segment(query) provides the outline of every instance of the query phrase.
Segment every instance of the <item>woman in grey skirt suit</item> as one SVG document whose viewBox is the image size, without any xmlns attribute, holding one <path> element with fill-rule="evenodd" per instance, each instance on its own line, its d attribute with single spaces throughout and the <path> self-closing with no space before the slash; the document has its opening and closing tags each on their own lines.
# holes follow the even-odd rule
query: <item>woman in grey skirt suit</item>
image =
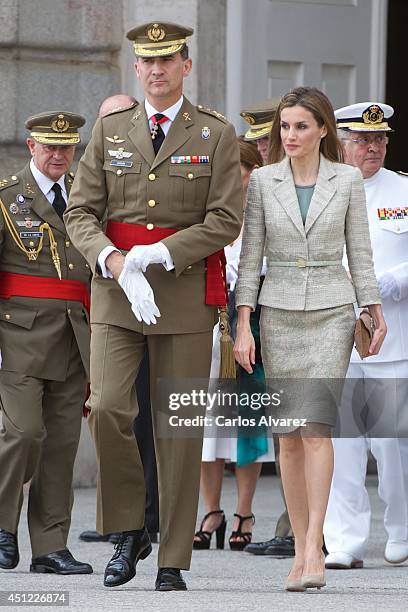
<svg viewBox="0 0 408 612">
<path fill-rule="evenodd" d="M 296 556 L 286 583 L 287 590 L 303 591 L 307 588 L 324 586 L 323 526 L 333 470 L 333 452 L 330 432 L 335 423 L 336 383 L 344 379 L 352 350 L 355 321 L 353 303 L 368 307 L 377 327 L 369 353 L 378 353 L 386 333 L 379 292 L 373 268 L 362 175 L 359 170 L 341 163 L 341 146 L 337 138 L 333 108 L 325 94 L 316 89 L 301 87 L 282 97 L 271 132 L 269 165 L 254 171 L 250 180 L 236 295 L 238 314 L 237 336 L 234 350 L 237 361 L 250 373 L 254 362 L 254 343 L 249 324 L 250 313 L 256 306 L 260 266 L 265 251 L 267 259 L 267 273 L 258 301 L 261 305 L 261 346 L 266 378 L 271 379 L 286 379 L 287 402 L 283 402 L 279 417 L 306 418 L 306 428 L 292 422 L 279 431 L 282 480 L 289 514 L 295 537 Z M 344 245 L 348 256 L 351 280 L 342 264 Z M 316 378 L 322 382 L 311 389 Z M 322 393 L 325 380 L 328 393 Z"/>
</svg>

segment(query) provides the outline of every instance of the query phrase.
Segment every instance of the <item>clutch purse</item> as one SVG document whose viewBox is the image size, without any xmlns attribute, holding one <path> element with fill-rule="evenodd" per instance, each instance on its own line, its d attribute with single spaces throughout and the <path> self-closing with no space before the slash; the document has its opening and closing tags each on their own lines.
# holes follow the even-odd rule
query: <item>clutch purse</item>
<svg viewBox="0 0 408 612">
<path fill-rule="evenodd" d="M 361 311 L 359 318 L 356 320 L 354 339 L 356 349 L 361 359 L 368 357 L 369 353 L 368 353 L 375 329 L 374 321 L 367 310 L 365 309 Z"/>
</svg>

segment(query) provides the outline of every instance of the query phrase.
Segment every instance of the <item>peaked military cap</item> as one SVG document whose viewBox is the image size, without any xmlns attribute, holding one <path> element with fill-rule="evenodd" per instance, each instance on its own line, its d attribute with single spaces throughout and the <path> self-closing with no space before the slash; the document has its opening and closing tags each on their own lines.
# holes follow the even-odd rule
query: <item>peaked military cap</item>
<svg viewBox="0 0 408 612">
<path fill-rule="evenodd" d="M 269 135 L 280 99 L 278 98 L 271 98 L 273 99 L 266 100 L 246 109 L 242 110 L 240 114 L 251 127 L 245 134 L 245 139 L 249 141 L 259 139 Z"/>
<path fill-rule="evenodd" d="M 187 43 L 187 37 L 191 36 L 194 31 L 192 28 L 168 22 L 150 22 L 136 27 L 129 31 L 126 36 L 133 44 L 135 55 L 141 57 L 153 57 L 173 55 L 182 49 Z"/>
<path fill-rule="evenodd" d="M 368 132 L 391 132 L 395 131 L 389 125 L 387 121 L 394 113 L 394 109 L 390 105 L 374 102 L 363 102 L 343 107 L 335 111 L 337 126 L 339 128 L 351 131 Z"/>
<path fill-rule="evenodd" d="M 52 111 L 42 113 L 28 118 L 25 123 L 25 126 L 30 132 L 31 137 L 37 142 L 41 144 L 58 145 L 72 145 L 80 142 L 80 135 L 77 129 L 85 125 L 85 118 L 78 114 L 65 111 Z"/>
</svg>

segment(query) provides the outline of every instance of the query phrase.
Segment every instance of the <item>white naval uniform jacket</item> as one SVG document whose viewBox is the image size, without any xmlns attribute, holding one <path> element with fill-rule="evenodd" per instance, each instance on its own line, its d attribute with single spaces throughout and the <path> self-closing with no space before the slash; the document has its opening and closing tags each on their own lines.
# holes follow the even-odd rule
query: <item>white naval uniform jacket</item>
<svg viewBox="0 0 408 612">
<path fill-rule="evenodd" d="M 364 181 L 366 195 L 369 226 L 373 255 L 374 268 L 377 278 L 387 272 L 393 275 L 397 283 L 398 289 L 393 295 L 382 300 L 383 310 L 388 329 L 387 335 L 378 356 L 368 358 L 366 363 L 408 360 L 408 178 L 382 167 L 374 176 Z M 352 351 L 351 361 L 362 362 L 355 349 Z M 406 207 L 406 212 L 399 213 L 395 209 Z"/>
</svg>

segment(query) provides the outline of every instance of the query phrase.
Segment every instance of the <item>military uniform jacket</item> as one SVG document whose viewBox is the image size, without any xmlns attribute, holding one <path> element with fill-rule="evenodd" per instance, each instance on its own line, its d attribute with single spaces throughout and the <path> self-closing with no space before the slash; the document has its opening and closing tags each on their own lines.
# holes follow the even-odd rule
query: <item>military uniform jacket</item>
<svg viewBox="0 0 408 612">
<path fill-rule="evenodd" d="M 0 301 L 0 347 L 2 358 L 1 369 L 18 372 L 30 376 L 52 380 L 63 381 L 66 377 L 71 346 L 72 330 L 80 352 L 85 371 L 89 373 L 89 352 L 90 334 L 86 311 L 80 302 L 57 299 L 22 297 L 12 297 Z M 37 247 L 39 240 L 39 226 L 45 222 L 49 224 L 56 239 L 61 268 L 62 279 L 77 280 L 90 285 L 90 269 L 85 260 L 73 246 L 66 232 L 64 224 L 36 183 L 28 165 L 21 172 L 0 182 L 0 196 L 18 233 L 27 248 Z M 4 214 L 0 211 L 0 271 L 59 279 L 51 257 L 48 232 L 44 231 L 43 248 L 36 261 L 29 261 L 25 253 L 18 248 L 5 224 Z M 72 178 L 69 174 L 65 179 L 67 194 L 72 184 Z"/>
<path fill-rule="evenodd" d="M 97 120 L 90 142 L 80 162 L 71 192 L 65 219 L 69 234 L 79 250 L 83 253 L 95 274 L 92 282 L 91 321 L 120 326 L 147 334 L 191 333 L 211 330 L 216 320 L 217 312 L 215 307 L 205 305 L 205 258 L 234 240 L 240 231 L 242 215 L 242 193 L 238 149 L 234 128 L 219 114 L 193 105 L 186 98 L 155 158 L 144 103 Z M 102 230 L 101 222 L 106 220 L 141 225 L 151 229 L 155 227 L 177 229 L 177 233 L 163 240 L 173 258 L 175 269 L 168 272 L 161 264 L 149 265 L 146 276 L 153 289 L 156 303 L 161 313 L 156 325 L 147 326 L 139 323 L 133 314 L 126 296 L 115 280 L 102 278 L 96 264 L 100 252 L 112 243 Z M 187 156 L 201 156 L 201 163 L 181 163 Z"/>
<path fill-rule="evenodd" d="M 364 184 L 367 201 L 367 209 L 375 272 L 378 279 L 384 273 L 390 273 L 396 281 L 397 291 L 382 300 L 383 311 L 387 326 L 387 334 L 379 354 L 368 359 L 365 363 L 398 361 L 408 359 L 408 177 L 386 169 L 382 168 L 373 176 L 364 180 Z M 351 360 L 362 363 L 358 354 L 354 349 Z"/>
</svg>

